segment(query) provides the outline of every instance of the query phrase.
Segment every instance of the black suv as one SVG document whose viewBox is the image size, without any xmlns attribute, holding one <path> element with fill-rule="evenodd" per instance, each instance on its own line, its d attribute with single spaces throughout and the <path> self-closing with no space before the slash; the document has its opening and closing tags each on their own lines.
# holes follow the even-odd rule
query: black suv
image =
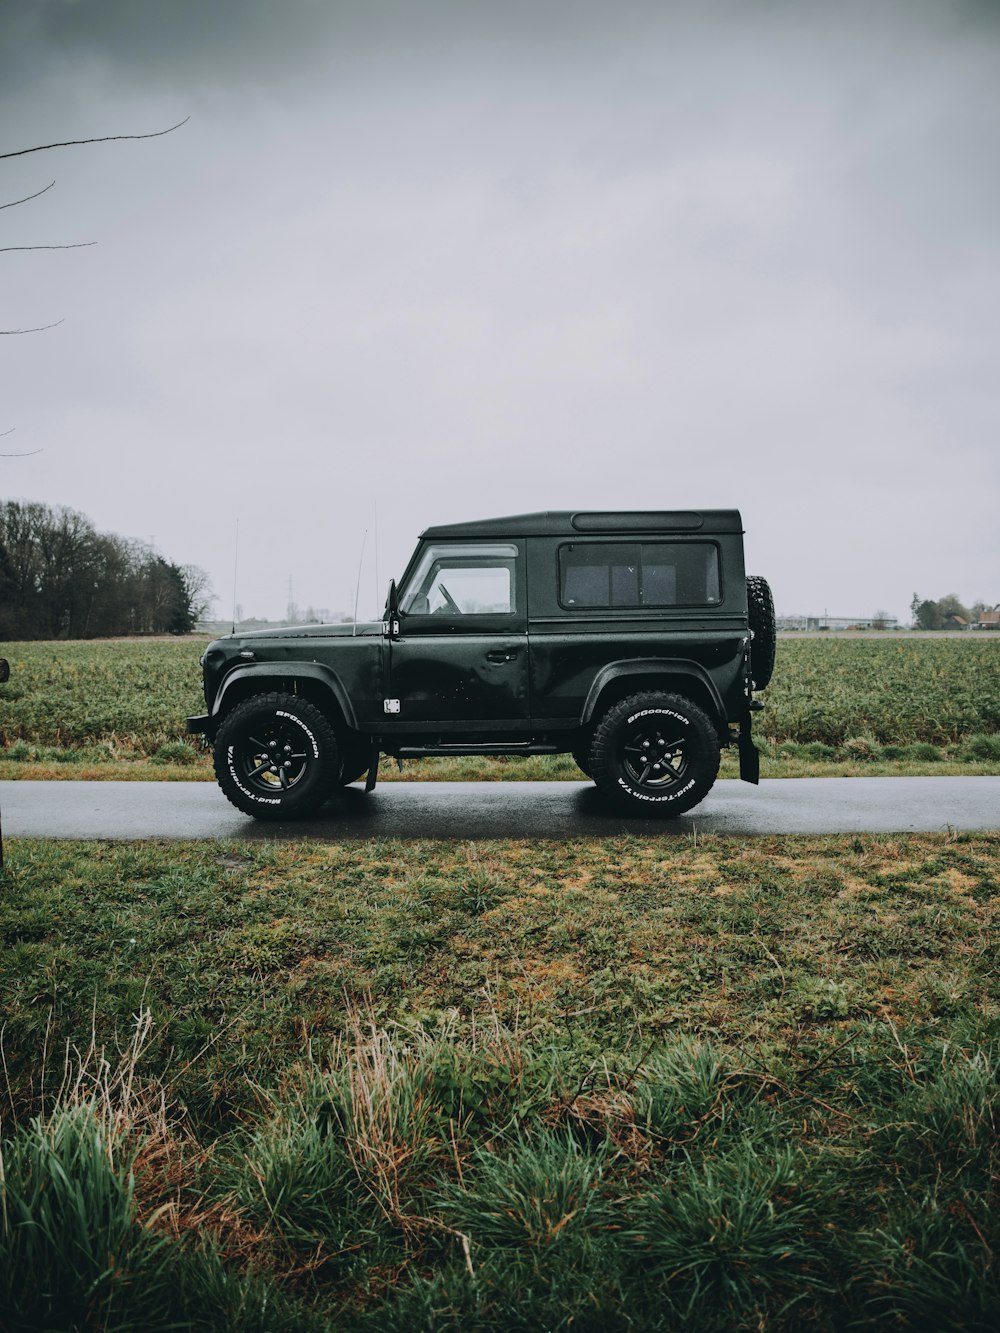
<svg viewBox="0 0 1000 1333">
<path fill-rule="evenodd" d="M 702 801 L 718 774 L 721 746 L 738 743 L 742 779 L 757 783 L 760 765 L 751 738 L 751 713 L 763 706 L 752 694 L 770 681 L 775 651 L 774 603 L 765 580 L 745 577 L 741 517 L 737 510 L 639 512 L 547 512 L 433 527 L 424 532 L 398 586 L 391 584 L 383 623 L 286 627 L 231 635 L 211 643 L 202 658 L 207 714 L 188 719 L 188 731 L 213 739 L 216 778 L 237 808 L 263 820 L 312 815 L 339 786 L 367 776 L 367 791 L 375 786 L 379 756 L 572 754 L 578 765 L 619 808 L 670 817 Z"/>
</svg>

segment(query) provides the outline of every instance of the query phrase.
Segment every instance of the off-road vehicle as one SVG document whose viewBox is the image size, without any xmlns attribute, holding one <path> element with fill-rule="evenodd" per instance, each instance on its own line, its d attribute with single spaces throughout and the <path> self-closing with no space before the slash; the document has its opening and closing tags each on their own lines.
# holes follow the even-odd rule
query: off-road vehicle
<svg viewBox="0 0 1000 1333">
<path fill-rule="evenodd" d="M 202 659 L 207 714 L 188 719 L 188 729 L 213 741 L 216 778 L 236 807 L 262 820 L 312 815 L 338 788 L 367 776 L 367 791 L 375 786 L 380 756 L 570 754 L 610 801 L 632 813 L 673 816 L 701 802 L 717 777 L 721 747 L 738 744 L 742 779 L 756 784 L 760 765 L 750 734 L 755 692 L 768 684 L 775 659 L 775 623 L 770 591 L 764 579 L 745 577 L 741 517 L 737 510 L 639 512 L 545 512 L 427 528 L 398 584 L 391 584 L 382 623 L 297 626 L 234 634 L 210 643 Z"/>
</svg>

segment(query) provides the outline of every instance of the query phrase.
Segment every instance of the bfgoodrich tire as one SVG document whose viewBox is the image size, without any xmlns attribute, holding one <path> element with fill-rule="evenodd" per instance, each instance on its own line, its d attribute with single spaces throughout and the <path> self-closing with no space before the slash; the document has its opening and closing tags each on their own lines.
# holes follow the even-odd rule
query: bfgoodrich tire
<svg viewBox="0 0 1000 1333">
<path fill-rule="evenodd" d="M 219 726 L 214 747 L 214 767 L 219 784 L 232 805 L 262 821 L 301 818 L 314 813 L 332 793 L 340 774 L 341 762 L 334 730 L 325 716 L 307 700 L 280 692 L 253 696 L 237 706 Z"/>
<path fill-rule="evenodd" d="M 776 653 L 776 624 L 774 604 L 771 590 L 767 580 L 759 576 L 748 576 L 746 580 L 748 604 L 748 622 L 751 635 L 751 673 L 756 689 L 762 690 L 768 685 L 773 675 Z"/>
<path fill-rule="evenodd" d="M 682 696 L 669 693 L 647 692 L 627 697 L 611 707 L 595 729 L 590 758 L 592 776 L 599 790 L 616 806 L 633 814 L 669 817 L 683 813 L 699 803 L 712 787 L 719 769 L 720 745 L 714 725 L 702 709 Z"/>
</svg>

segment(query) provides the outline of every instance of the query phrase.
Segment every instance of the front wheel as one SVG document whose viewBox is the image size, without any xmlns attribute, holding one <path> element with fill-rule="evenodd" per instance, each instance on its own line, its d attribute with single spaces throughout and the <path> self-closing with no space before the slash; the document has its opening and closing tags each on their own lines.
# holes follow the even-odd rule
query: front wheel
<svg viewBox="0 0 1000 1333">
<path fill-rule="evenodd" d="M 669 817 L 685 812 L 700 802 L 713 786 L 720 765 L 720 745 L 716 729 L 704 711 L 682 695 L 648 691 L 628 697 L 611 706 L 596 727 L 590 753 L 591 772 L 598 789 L 613 803 L 631 813 Z"/>
<path fill-rule="evenodd" d="M 214 766 L 219 785 L 232 804 L 242 811 L 264 821 L 297 818 L 313 814 L 331 794 L 342 768 L 335 735 L 329 720 L 315 706 L 302 698 L 281 693 L 269 693 L 249 698 L 237 706 L 221 723 L 214 744 Z"/>
</svg>

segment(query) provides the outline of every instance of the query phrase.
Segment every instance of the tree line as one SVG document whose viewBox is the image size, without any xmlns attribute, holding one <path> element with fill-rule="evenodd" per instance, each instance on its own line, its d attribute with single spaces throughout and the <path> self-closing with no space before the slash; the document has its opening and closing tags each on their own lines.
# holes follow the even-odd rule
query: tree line
<svg viewBox="0 0 1000 1333">
<path fill-rule="evenodd" d="M 0 502 L 0 637 L 10 639 L 83 638 L 130 634 L 187 633 L 208 609 L 212 600 L 207 574 L 195 565 L 180 566 L 165 559 L 148 544 L 97 531 L 87 516 L 66 507 L 11 500 Z"/>
<path fill-rule="evenodd" d="M 922 599 L 916 592 L 911 602 L 911 611 L 915 628 L 927 630 L 939 630 L 947 627 L 959 619 L 969 624 L 977 622 L 982 612 L 992 610 L 992 605 L 977 600 L 970 608 L 963 605 L 955 593 L 948 594 L 938 600 Z"/>
</svg>

